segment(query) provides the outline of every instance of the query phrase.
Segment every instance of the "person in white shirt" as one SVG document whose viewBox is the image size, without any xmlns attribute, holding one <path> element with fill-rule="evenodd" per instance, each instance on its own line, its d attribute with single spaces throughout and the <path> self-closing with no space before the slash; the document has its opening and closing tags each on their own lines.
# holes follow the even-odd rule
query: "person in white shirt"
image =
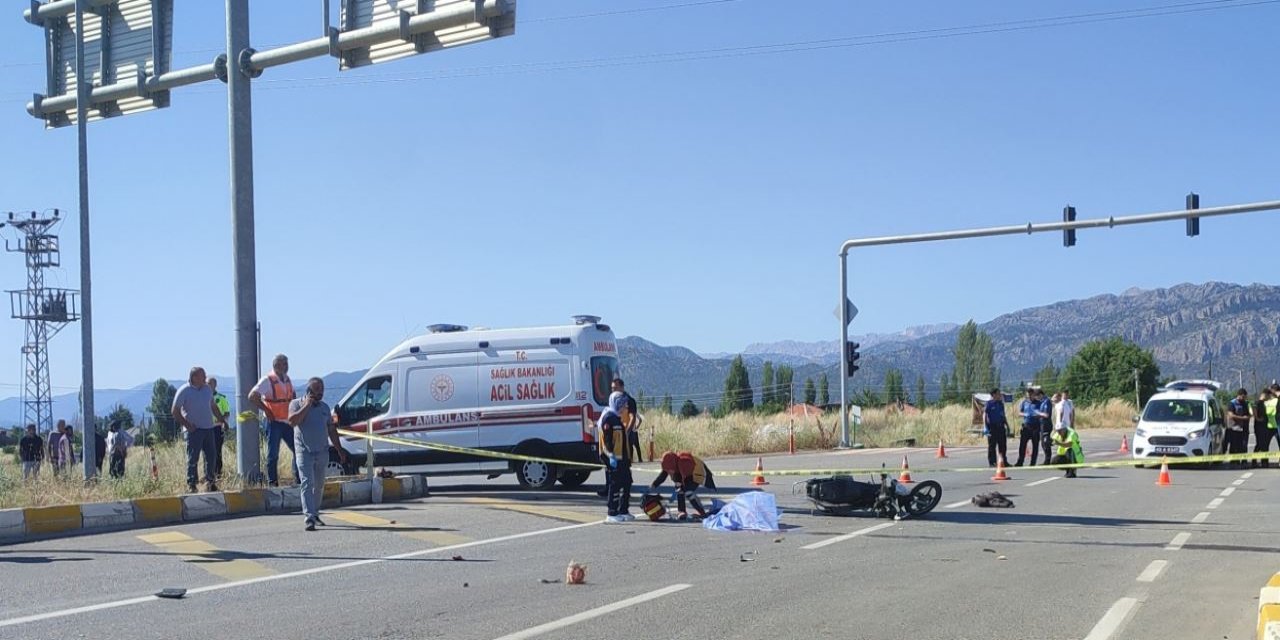
<svg viewBox="0 0 1280 640">
<path fill-rule="evenodd" d="M 1070 429 L 1075 429 L 1074 416 L 1074 407 L 1073 403 L 1070 399 L 1068 389 L 1063 389 L 1060 393 L 1062 401 L 1055 406 L 1055 412 L 1057 416 L 1055 423 L 1055 427 L 1064 425 Z"/>
<path fill-rule="evenodd" d="M 109 432 L 106 438 L 106 451 L 110 457 L 109 475 L 113 478 L 122 478 L 125 473 L 125 462 L 128 450 L 134 443 L 133 437 L 122 428 L 122 422 L 118 419 L 112 421 L 109 427 Z"/>
</svg>

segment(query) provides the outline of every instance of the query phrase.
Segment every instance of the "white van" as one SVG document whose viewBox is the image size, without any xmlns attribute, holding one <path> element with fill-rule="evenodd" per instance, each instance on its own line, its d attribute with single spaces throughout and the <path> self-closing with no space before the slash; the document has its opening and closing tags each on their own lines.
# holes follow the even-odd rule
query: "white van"
<svg viewBox="0 0 1280 640">
<path fill-rule="evenodd" d="M 456 325 L 432 325 L 427 334 L 409 339 L 389 351 L 335 406 L 334 413 L 341 428 L 364 432 L 372 419 L 374 434 L 463 447 L 599 464 L 594 423 L 607 403 L 611 383 L 619 369 L 617 346 L 612 330 L 595 316 L 575 316 L 573 325 L 501 330 L 472 329 Z M 513 472 L 522 486 L 543 490 L 558 481 L 569 488 L 584 484 L 592 470 L 536 462 L 510 461 L 374 441 L 374 466 L 432 475 L 500 475 Z M 349 474 L 365 463 L 366 440 L 343 437 L 343 446 L 350 455 Z"/>
<path fill-rule="evenodd" d="M 1226 445 L 1223 409 L 1214 394 L 1220 387 L 1219 383 L 1206 380 L 1180 380 L 1165 385 L 1147 402 L 1142 414 L 1137 419 L 1137 425 L 1133 439 L 1132 455 L 1134 459 L 1210 455 L 1225 453 Z"/>
</svg>

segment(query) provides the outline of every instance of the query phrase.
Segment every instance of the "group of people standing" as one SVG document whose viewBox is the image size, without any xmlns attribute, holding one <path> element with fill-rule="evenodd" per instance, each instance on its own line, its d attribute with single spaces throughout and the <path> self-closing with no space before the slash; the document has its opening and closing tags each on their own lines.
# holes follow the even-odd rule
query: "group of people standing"
<svg viewBox="0 0 1280 640">
<path fill-rule="evenodd" d="M 36 424 L 28 424 L 24 435 L 19 442 L 19 456 L 25 481 L 38 479 L 40 470 L 47 459 L 55 477 L 71 470 L 77 461 L 73 428 L 63 420 L 59 420 L 47 441 L 39 435 Z M 122 421 L 113 419 L 105 436 L 95 430 L 95 465 L 99 474 L 108 455 L 110 459 L 109 473 L 112 478 L 123 478 L 127 451 L 134 443 L 133 437 L 123 427 Z"/>
<path fill-rule="evenodd" d="M 1022 420 L 1017 461 L 1013 466 L 1021 468 L 1027 460 L 1028 447 L 1030 451 L 1029 466 L 1035 466 L 1042 446 L 1044 451 L 1044 464 L 1080 464 L 1084 462 L 1083 450 L 1074 427 L 1075 409 L 1068 389 L 1064 389 L 1048 397 L 1039 386 L 1031 386 L 1026 389 L 1026 396 L 1019 405 L 1019 413 Z M 1008 467 L 1007 448 L 1010 428 L 1006 417 L 1004 394 L 999 388 L 994 388 L 984 407 L 984 435 L 988 438 L 988 466 L 995 467 L 998 463 Z M 1066 477 L 1076 477 L 1076 469 L 1066 469 Z"/>
<path fill-rule="evenodd" d="M 1228 451 L 1233 454 L 1246 453 L 1248 449 L 1249 430 L 1251 425 L 1255 439 L 1254 453 L 1269 452 L 1271 441 L 1280 439 L 1277 429 L 1277 407 L 1280 402 L 1280 384 L 1274 383 L 1268 387 L 1263 388 L 1254 401 L 1250 402 L 1247 390 L 1240 388 L 1228 406 L 1228 425 L 1226 435 Z M 1250 460 L 1246 466 L 1253 468 L 1268 468 L 1270 464 L 1269 460 Z M 1231 462 L 1232 468 L 1244 468 L 1247 464 L 1243 461 Z"/>
</svg>

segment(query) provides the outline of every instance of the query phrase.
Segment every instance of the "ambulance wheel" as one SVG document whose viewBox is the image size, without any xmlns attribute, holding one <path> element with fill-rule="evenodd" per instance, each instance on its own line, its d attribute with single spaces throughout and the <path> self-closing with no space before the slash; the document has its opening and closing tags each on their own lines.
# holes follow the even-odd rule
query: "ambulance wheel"
<svg viewBox="0 0 1280 640">
<path fill-rule="evenodd" d="M 556 470 L 555 465 L 544 462 L 522 461 L 517 463 L 515 472 L 519 483 L 522 487 L 529 489 L 542 490 L 550 488 L 556 481 Z"/>
<path fill-rule="evenodd" d="M 566 488 L 575 488 L 579 487 L 585 483 L 591 475 L 591 471 L 586 469 L 580 470 L 572 470 L 563 472 L 559 479 L 560 484 Z"/>
</svg>

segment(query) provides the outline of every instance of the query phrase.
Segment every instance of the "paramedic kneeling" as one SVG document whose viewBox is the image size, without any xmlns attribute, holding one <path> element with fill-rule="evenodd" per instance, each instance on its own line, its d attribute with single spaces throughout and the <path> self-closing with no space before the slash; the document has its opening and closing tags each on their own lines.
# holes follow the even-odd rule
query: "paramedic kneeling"
<svg viewBox="0 0 1280 640">
<path fill-rule="evenodd" d="M 1055 454 L 1051 464 L 1081 464 L 1085 461 L 1077 432 L 1066 423 L 1060 423 L 1056 428 L 1051 440 L 1055 448 Z M 1077 478 L 1076 468 L 1066 469 L 1065 477 Z"/>
<path fill-rule="evenodd" d="M 661 472 L 651 485 L 651 490 L 656 491 L 670 477 L 676 487 L 678 510 L 677 520 L 683 521 L 689 518 L 686 508 L 686 501 L 694 508 L 699 518 L 705 517 L 707 513 L 696 493 L 697 489 L 702 485 L 715 490 L 715 483 L 710 471 L 702 460 L 687 452 L 674 453 L 666 451 L 661 458 Z"/>
</svg>

